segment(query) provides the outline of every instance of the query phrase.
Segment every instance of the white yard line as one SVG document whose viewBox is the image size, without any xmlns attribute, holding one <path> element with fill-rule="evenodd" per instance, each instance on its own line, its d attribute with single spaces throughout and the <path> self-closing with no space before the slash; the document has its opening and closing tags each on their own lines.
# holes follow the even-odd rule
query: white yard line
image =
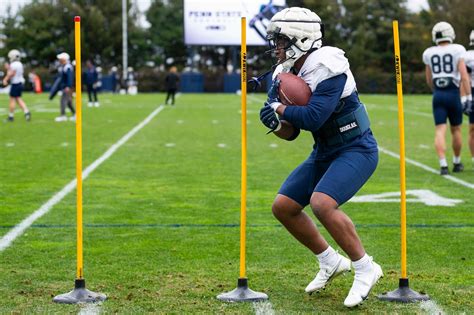
<svg viewBox="0 0 474 315">
<path fill-rule="evenodd" d="M 268 301 L 255 302 L 252 304 L 255 312 L 255 315 L 273 315 L 275 314 L 275 310 L 274 312 L 273 307 L 270 301 L 266 300 Z"/>
<path fill-rule="evenodd" d="M 407 158 L 405 158 L 406 162 L 413 165 L 435 174 L 439 174 L 439 170 L 434 169 L 428 166 L 414 160 Z M 462 180 L 450 175 L 446 175 L 441 177 L 471 189 L 474 189 L 474 184 Z M 400 158 L 399 154 L 393 152 L 379 146 L 379 151 L 395 158 L 400 159 Z"/>
<path fill-rule="evenodd" d="M 0 239 L 0 252 L 1 252 L 10 246 L 13 241 L 20 236 L 38 219 L 47 213 L 50 209 L 64 198 L 69 193 L 76 188 L 76 179 L 74 179 L 64 187 L 38 209 L 12 229 Z M 156 109 L 151 114 L 114 144 L 100 157 L 96 160 L 83 171 L 83 178 L 84 180 L 99 166 L 110 157 L 124 144 L 141 129 L 145 126 L 160 112 L 165 108 L 162 104 Z"/>
</svg>

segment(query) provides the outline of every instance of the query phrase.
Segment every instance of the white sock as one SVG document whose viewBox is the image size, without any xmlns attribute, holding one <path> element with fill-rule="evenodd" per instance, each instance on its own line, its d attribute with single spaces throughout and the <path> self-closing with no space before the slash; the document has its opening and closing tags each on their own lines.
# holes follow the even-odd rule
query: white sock
<svg viewBox="0 0 474 315">
<path fill-rule="evenodd" d="M 453 156 L 453 163 L 455 164 L 459 164 L 461 161 L 461 157 L 459 156 Z"/>
<path fill-rule="evenodd" d="M 372 268 L 371 260 L 369 256 L 367 254 L 363 254 L 365 255 L 360 259 L 356 261 L 353 261 L 352 264 L 354 268 L 355 271 L 362 272 L 366 272 L 371 270 Z"/>
<path fill-rule="evenodd" d="M 26 110 L 25 109 L 24 114 L 28 114 L 29 112 L 29 110 Z"/>
<path fill-rule="evenodd" d="M 14 117 L 14 113 L 10 112 L 9 113 L 9 117 Z"/>
<path fill-rule="evenodd" d="M 316 255 L 321 266 L 322 265 L 327 265 L 332 266 L 336 265 L 337 262 L 339 257 L 337 253 L 330 245 L 326 250 L 321 253 Z"/>
<path fill-rule="evenodd" d="M 441 158 L 439 159 L 440 167 L 446 167 L 448 166 L 446 158 Z"/>
</svg>

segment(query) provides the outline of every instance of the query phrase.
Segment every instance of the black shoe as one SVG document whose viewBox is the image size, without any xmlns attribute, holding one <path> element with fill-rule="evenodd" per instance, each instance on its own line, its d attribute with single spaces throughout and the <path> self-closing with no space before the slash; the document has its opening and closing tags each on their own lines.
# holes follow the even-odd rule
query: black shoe
<svg viewBox="0 0 474 315">
<path fill-rule="evenodd" d="M 462 163 L 454 163 L 453 166 L 453 171 L 454 173 L 461 172 L 464 170 L 464 167 Z"/>
<path fill-rule="evenodd" d="M 449 173 L 449 171 L 448 167 L 441 167 L 440 171 L 440 175 L 448 175 Z"/>
<path fill-rule="evenodd" d="M 29 113 L 25 113 L 25 117 L 26 121 L 31 121 L 31 112 L 27 112 Z"/>
<path fill-rule="evenodd" d="M 14 122 L 14 117 L 8 116 L 6 120 L 5 118 L 5 122 Z"/>
</svg>

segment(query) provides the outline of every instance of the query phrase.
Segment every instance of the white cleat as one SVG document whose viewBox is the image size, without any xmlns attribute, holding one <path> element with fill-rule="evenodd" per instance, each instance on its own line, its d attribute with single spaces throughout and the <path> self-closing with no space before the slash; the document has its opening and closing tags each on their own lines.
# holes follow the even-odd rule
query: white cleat
<svg viewBox="0 0 474 315">
<path fill-rule="evenodd" d="M 345 306 L 350 308 L 361 304 L 364 300 L 368 298 L 370 292 L 380 278 L 384 276 L 381 267 L 377 263 L 373 262 L 373 258 L 370 256 L 370 263 L 372 267 L 370 271 L 366 272 L 359 272 L 356 270 L 353 284 L 344 302 Z"/>
<path fill-rule="evenodd" d="M 98 102 L 94 102 L 94 106 L 97 107 L 101 106 L 100 105 L 100 103 Z"/>
<path fill-rule="evenodd" d="M 67 117 L 64 115 L 60 116 L 59 116 L 55 118 L 55 122 L 62 122 L 67 121 Z"/>
<path fill-rule="evenodd" d="M 313 281 L 311 281 L 305 289 L 305 292 L 310 294 L 314 292 L 325 288 L 325 286 L 331 282 L 334 278 L 340 275 L 351 271 L 351 261 L 347 258 L 339 254 L 338 253 L 339 259 L 336 265 L 330 266 L 320 265 L 320 269 Z"/>
<path fill-rule="evenodd" d="M 88 102 L 88 107 L 93 107 L 93 103 L 92 102 Z"/>
</svg>

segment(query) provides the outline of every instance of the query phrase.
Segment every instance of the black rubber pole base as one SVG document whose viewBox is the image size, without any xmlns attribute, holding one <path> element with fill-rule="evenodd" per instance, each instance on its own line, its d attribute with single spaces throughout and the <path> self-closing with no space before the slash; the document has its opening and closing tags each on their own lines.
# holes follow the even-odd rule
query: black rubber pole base
<svg viewBox="0 0 474 315">
<path fill-rule="evenodd" d="M 64 294 L 58 295 L 53 298 L 53 302 L 66 304 L 89 303 L 95 303 L 100 302 L 106 300 L 107 297 L 103 294 L 90 291 L 85 288 L 85 279 L 75 279 L 75 286 L 74 290 Z"/>
<path fill-rule="evenodd" d="M 409 288 L 409 282 L 407 278 L 399 278 L 399 288 L 393 291 L 388 292 L 378 295 L 378 299 L 385 301 L 397 302 L 408 303 L 413 302 L 430 300 L 429 296 L 426 294 L 419 293 Z"/>
<path fill-rule="evenodd" d="M 267 300 L 268 296 L 264 293 L 254 291 L 248 288 L 248 282 L 247 278 L 239 278 L 238 281 L 237 288 L 229 292 L 223 293 L 217 296 L 217 299 L 227 302 L 254 302 Z"/>
</svg>

